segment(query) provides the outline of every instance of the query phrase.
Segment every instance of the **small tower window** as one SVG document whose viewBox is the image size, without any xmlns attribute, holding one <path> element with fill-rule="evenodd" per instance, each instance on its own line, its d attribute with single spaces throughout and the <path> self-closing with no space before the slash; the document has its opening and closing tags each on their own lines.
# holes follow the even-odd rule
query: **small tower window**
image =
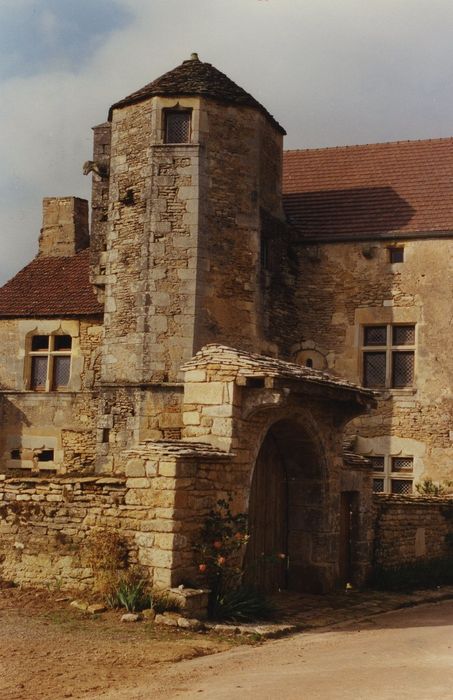
<svg viewBox="0 0 453 700">
<path fill-rule="evenodd" d="M 390 247 L 388 248 L 389 254 L 389 259 L 390 263 L 403 263 L 404 261 L 404 248 L 400 246 L 401 247 Z"/>
<path fill-rule="evenodd" d="M 173 144 L 182 143 L 189 143 L 191 134 L 191 112 L 182 110 L 167 110 L 165 113 L 165 142 Z"/>
</svg>

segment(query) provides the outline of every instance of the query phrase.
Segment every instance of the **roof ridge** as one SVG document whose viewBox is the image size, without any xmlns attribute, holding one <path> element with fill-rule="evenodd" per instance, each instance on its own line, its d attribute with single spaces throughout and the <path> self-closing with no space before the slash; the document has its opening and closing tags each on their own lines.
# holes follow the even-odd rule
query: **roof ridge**
<svg viewBox="0 0 453 700">
<path fill-rule="evenodd" d="M 317 151 L 333 151 L 337 150 L 361 148 L 375 146 L 380 146 L 408 144 L 415 144 L 453 141 L 453 136 L 441 137 L 425 139 L 406 139 L 391 141 L 374 142 L 358 144 L 350 144 L 331 146 L 308 148 L 284 149 L 284 155 L 292 153 L 302 153 Z"/>
</svg>

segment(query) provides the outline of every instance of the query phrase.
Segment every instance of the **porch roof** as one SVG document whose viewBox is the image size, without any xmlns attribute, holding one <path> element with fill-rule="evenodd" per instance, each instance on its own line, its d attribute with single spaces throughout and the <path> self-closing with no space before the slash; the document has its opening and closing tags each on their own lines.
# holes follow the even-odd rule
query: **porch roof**
<svg viewBox="0 0 453 700">
<path fill-rule="evenodd" d="M 336 377 L 326 372 L 303 366 L 291 362 L 216 344 L 210 344 L 203 347 L 193 358 L 183 365 L 182 371 L 204 368 L 215 370 L 220 374 L 234 374 L 237 384 L 246 384 L 247 379 L 271 378 L 294 381 L 306 384 L 321 385 L 331 389 L 345 390 L 359 397 L 362 403 L 374 405 L 378 393 L 369 389 L 366 389 L 344 379 Z"/>
</svg>

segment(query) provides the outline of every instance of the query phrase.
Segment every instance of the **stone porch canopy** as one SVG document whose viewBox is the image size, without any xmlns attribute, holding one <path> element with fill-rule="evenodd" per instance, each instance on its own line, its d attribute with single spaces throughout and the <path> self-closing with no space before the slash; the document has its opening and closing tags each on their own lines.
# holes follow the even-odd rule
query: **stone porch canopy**
<svg viewBox="0 0 453 700">
<path fill-rule="evenodd" d="M 209 344 L 204 347 L 189 361 L 182 366 L 186 382 L 211 381 L 214 375 L 219 380 L 227 381 L 234 377 L 235 385 L 256 388 L 264 388 L 269 389 L 287 386 L 303 388 L 304 392 L 314 395 L 334 396 L 340 400 L 352 401 L 363 408 L 373 408 L 376 404 L 377 392 L 363 388 L 353 383 L 325 372 L 286 361 L 217 344 Z"/>
<path fill-rule="evenodd" d="M 376 406 L 375 392 L 360 387 L 352 383 L 324 372 L 285 361 L 217 344 L 208 344 L 180 369 L 184 372 L 183 439 L 197 442 L 206 442 L 228 453 L 245 447 L 244 443 L 251 439 L 251 424 L 263 421 L 262 430 L 277 420 L 294 418 L 303 412 L 317 415 L 316 421 L 320 426 L 328 416 L 337 432 L 353 418 Z M 258 434 L 253 437 L 260 443 Z"/>
</svg>

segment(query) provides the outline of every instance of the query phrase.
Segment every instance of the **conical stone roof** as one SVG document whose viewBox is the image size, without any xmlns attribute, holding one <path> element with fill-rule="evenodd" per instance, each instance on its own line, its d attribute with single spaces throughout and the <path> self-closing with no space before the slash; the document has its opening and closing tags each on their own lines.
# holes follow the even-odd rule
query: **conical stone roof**
<svg viewBox="0 0 453 700">
<path fill-rule="evenodd" d="M 286 133 L 270 113 L 254 98 L 224 74 L 209 63 L 205 63 L 199 60 L 197 54 L 192 54 L 191 58 L 147 85 L 112 105 L 109 111 L 109 120 L 111 120 L 113 110 L 129 105 L 140 102 L 153 96 L 192 96 L 197 95 L 213 99 L 224 103 L 251 107 L 263 113 L 274 126 L 282 133 Z"/>
</svg>

